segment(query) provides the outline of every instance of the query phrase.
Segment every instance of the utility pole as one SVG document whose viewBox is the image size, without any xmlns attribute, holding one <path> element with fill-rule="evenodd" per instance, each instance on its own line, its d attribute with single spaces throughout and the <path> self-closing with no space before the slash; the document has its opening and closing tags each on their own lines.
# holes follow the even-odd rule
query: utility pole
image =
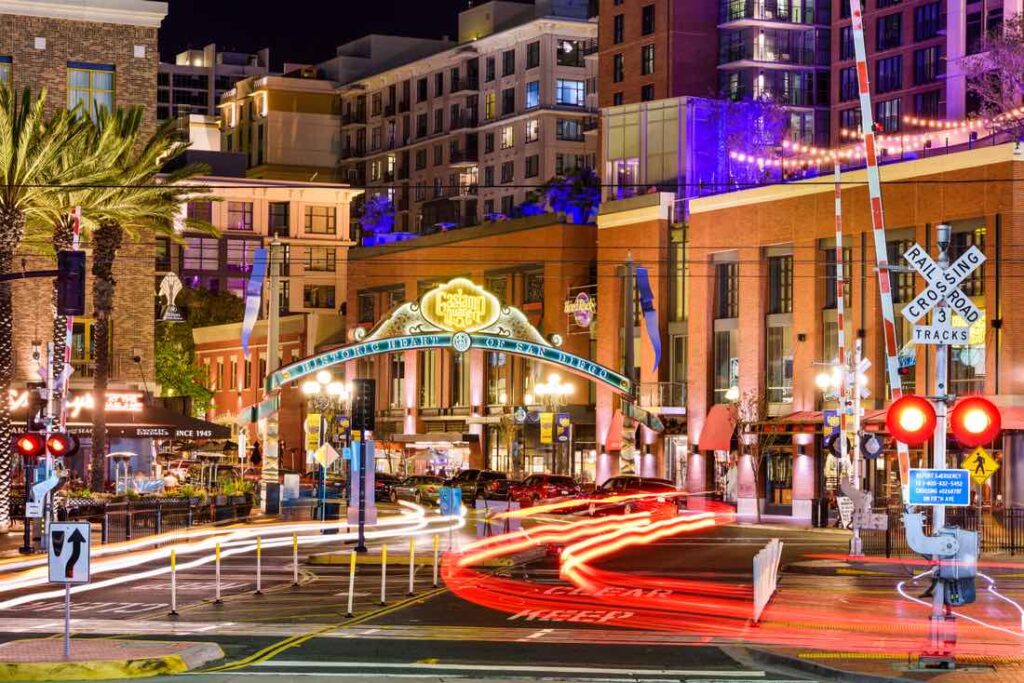
<svg viewBox="0 0 1024 683">
<path fill-rule="evenodd" d="M 623 277 L 622 315 L 623 327 L 624 363 L 623 374 L 632 381 L 631 394 L 620 398 L 622 402 L 636 400 L 637 382 L 635 375 L 635 312 L 634 267 L 631 251 L 628 251 L 626 261 L 621 270 Z M 624 405 L 622 412 L 622 443 L 624 451 L 627 443 L 631 444 L 633 462 L 636 463 L 635 427 L 632 417 L 628 415 Z M 620 453 L 620 467 L 622 458 Z M 640 471 L 634 473 L 639 475 Z"/>
<path fill-rule="evenodd" d="M 264 439 L 264 451 L 261 475 L 261 504 L 263 512 L 273 514 L 279 512 L 279 484 L 278 477 L 279 455 L 279 424 L 278 413 L 275 409 L 265 420 Z M 269 264 L 270 268 L 267 335 L 267 373 L 268 377 L 279 368 L 280 285 L 280 242 L 275 238 L 269 244 Z"/>
</svg>

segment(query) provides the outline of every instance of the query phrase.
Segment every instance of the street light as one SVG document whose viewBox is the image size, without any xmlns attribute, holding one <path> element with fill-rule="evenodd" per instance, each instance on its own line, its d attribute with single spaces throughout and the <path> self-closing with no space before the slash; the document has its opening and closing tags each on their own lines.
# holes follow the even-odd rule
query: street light
<svg viewBox="0 0 1024 683">
<path fill-rule="evenodd" d="M 549 375 L 546 383 L 541 383 L 535 386 L 535 393 L 545 405 L 553 409 L 556 409 L 565 403 L 564 399 L 571 395 L 574 390 L 574 385 L 563 383 L 560 377 L 555 372 Z"/>
<path fill-rule="evenodd" d="M 727 401 L 733 402 L 738 401 L 740 397 L 740 393 L 738 385 L 733 385 L 728 388 L 725 393 L 724 396 Z"/>
<path fill-rule="evenodd" d="M 350 386 L 346 383 L 336 380 L 328 370 L 320 370 L 315 374 L 315 379 L 303 382 L 300 388 L 302 393 L 307 399 L 310 408 L 320 413 L 320 421 L 318 439 L 318 446 L 323 444 L 325 434 L 325 420 L 324 413 L 331 411 L 336 413 L 351 396 Z M 326 517 L 326 488 L 327 466 L 326 462 L 321 464 L 320 507 L 322 521 Z"/>
</svg>

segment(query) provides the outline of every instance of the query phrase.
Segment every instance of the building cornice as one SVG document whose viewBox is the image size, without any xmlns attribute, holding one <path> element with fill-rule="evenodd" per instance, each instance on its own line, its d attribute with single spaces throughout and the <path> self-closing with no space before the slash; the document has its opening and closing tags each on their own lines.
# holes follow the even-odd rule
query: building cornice
<svg viewBox="0 0 1024 683">
<path fill-rule="evenodd" d="M 81 0 L 74 2 L 67 0 L 0 0 L 0 14 L 40 17 L 55 19 L 140 26 L 158 28 L 168 12 L 168 3 L 139 0 Z"/>
</svg>

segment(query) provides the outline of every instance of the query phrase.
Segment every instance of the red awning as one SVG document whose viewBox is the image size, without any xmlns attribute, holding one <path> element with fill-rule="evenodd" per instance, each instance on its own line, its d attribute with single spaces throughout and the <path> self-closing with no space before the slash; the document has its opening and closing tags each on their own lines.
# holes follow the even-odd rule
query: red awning
<svg viewBox="0 0 1024 683">
<path fill-rule="evenodd" d="M 623 416 L 621 411 L 617 409 L 614 413 L 611 422 L 608 433 L 605 440 L 605 450 L 609 452 L 612 451 L 621 451 L 622 447 L 623 421 Z"/>
<path fill-rule="evenodd" d="M 1024 430 L 1024 406 L 1018 406 L 998 406 L 1000 413 L 1003 430 Z"/>
<path fill-rule="evenodd" d="M 731 440 L 736 426 L 736 409 L 735 405 L 718 404 L 713 406 L 708 413 L 699 438 L 699 448 L 704 451 L 713 450 L 730 451 Z"/>
</svg>

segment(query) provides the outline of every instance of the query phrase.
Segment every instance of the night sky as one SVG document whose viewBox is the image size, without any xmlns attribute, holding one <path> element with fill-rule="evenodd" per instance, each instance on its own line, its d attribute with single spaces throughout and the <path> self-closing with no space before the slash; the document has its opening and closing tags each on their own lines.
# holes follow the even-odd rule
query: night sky
<svg viewBox="0 0 1024 683">
<path fill-rule="evenodd" d="M 270 47 L 273 68 L 279 69 L 283 61 L 297 63 L 314 63 L 332 57 L 337 45 L 369 33 L 387 33 L 417 37 L 438 38 L 448 33 L 454 41 L 457 33 L 457 12 L 467 7 L 468 0 L 169 0 L 169 13 L 160 30 L 161 58 L 171 62 L 175 54 L 189 47 L 197 48 L 214 41 L 223 49 L 253 52 L 264 47 Z"/>
</svg>

